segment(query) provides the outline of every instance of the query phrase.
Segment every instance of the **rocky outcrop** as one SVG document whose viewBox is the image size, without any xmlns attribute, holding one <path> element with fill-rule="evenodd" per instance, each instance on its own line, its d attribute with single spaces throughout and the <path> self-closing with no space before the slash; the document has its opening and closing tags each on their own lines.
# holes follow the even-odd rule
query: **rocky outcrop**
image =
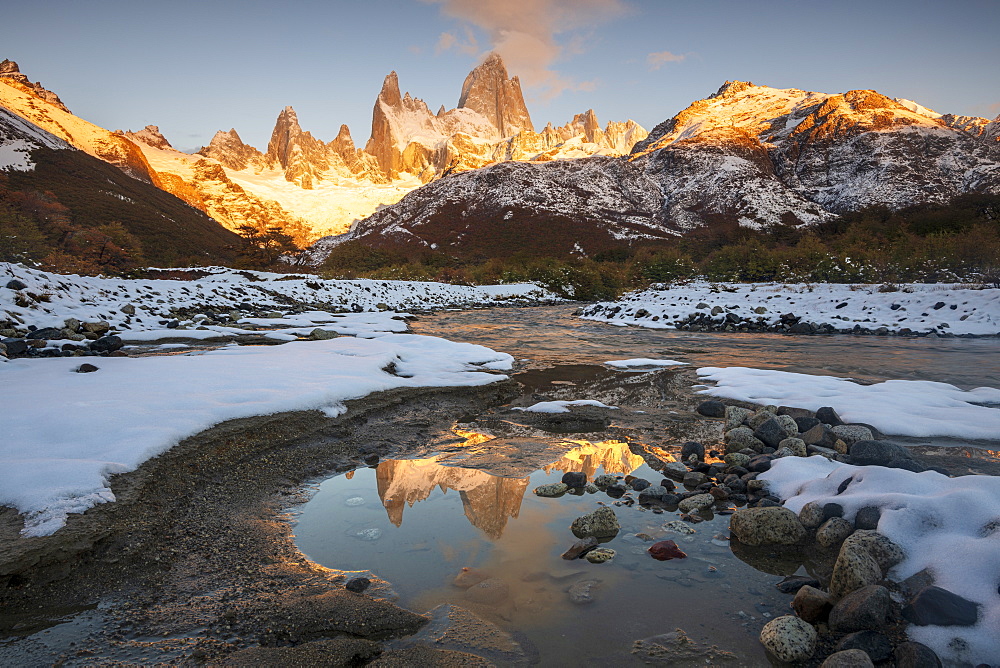
<svg viewBox="0 0 1000 668">
<path fill-rule="evenodd" d="M 12 60 L 6 59 L 0 62 L 0 80 L 9 85 L 17 86 L 67 113 L 72 113 L 61 101 L 57 94 L 44 88 L 40 82 L 31 82 L 26 75 L 20 72 L 18 64 Z"/>
<path fill-rule="evenodd" d="M 506 68 L 499 54 L 490 53 L 484 62 L 475 68 L 467 77 L 463 84 L 458 107 L 470 109 L 487 118 L 500 133 L 502 137 L 512 136 L 523 130 L 533 131 L 534 128 L 524 101 L 518 77 L 509 78 Z"/>
<path fill-rule="evenodd" d="M 128 131 L 116 131 L 116 133 L 129 139 L 135 142 L 140 142 L 152 147 L 160 149 L 171 149 L 173 148 L 167 140 L 162 134 L 157 126 L 153 125 L 148 125 L 141 130 L 136 132 Z"/>
<path fill-rule="evenodd" d="M 266 165 L 265 156 L 255 148 L 244 143 L 234 128 L 227 131 L 219 130 L 213 137 L 209 145 L 199 150 L 197 154 L 217 161 L 228 169 L 239 171 L 250 168 L 261 169 Z"/>
</svg>

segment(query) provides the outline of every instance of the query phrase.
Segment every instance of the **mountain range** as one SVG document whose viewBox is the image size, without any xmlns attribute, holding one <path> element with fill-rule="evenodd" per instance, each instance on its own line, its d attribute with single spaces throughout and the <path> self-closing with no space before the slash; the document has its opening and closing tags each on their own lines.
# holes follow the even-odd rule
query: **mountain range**
<svg viewBox="0 0 1000 668">
<path fill-rule="evenodd" d="M 347 234 L 320 240 L 308 251 L 316 263 L 344 240 L 410 250 L 433 249 L 468 256 L 503 256 L 525 251 L 524 235 L 531 236 L 531 251 L 551 256 L 588 255 L 619 246 L 670 239 L 698 227 L 726 221 L 757 229 L 781 224 L 810 225 L 875 204 L 894 209 L 929 202 L 944 202 L 970 192 L 1000 193 L 1000 120 L 937 113 L 908 100 L 892 99 L 871 90 L 855 90 L 836 95 L 728 81 L 716 92 L 656 126 L 628 155 L 543 163 L 507 162 L 441 178 L 361 221 Z"/>
<path fill-rule="evenodd" d="M 210 143 L 193 155 L 176 150 L 154 125 L 138 131 L 109 131 L 74 116 L 56 94 L 29 80 L 11 60 L 0 63 L 0 111 L 7 110 L 0 126 L 0 169 L 15 175 L 22 186 L 32 181 L 36 152 L 76 149 L 161 194 L 142 199 L 167 203 L 174 220 L 184 218 L 201 230 L 209 219 L 232 231 L 246 224 L 258 229 L 278 227 L 304 246 L 316 240 L 304 257 L 316 263 L 344 241 L 411 252 L 432 250 L 471 257 L 508 256 L 524 251 L 564 257 L 675 238 L 695 228 L 722 223 L 758 228 L 782 224 L 805 227 L 873 204 L 895 209 L 928 202 L 945 202 L 964 193 L 1000 193 L 1000 120 L 937 113 L 909 100 L 890 98 L 870 89 L 830 94 L 728 81 L 717 91 L 647 131 L 632 121 L 599 124 L 593 109 L 574 117 L 569 123 L 536 131 L 516 76 L 510 77 L 500 56 L 491 54 L 466 77 L 455 109 L 432 112 L 423 100 L 401 92 L 395 71 L 387 76 L 373 106 L 371 137 L 359 148 L 346 125 L 331 142 L 303 130 L 294 109 L 286 106 L 279 114 L 265 152 L 244 143 L 235 129 L 217 132 Z M 229 237 L 217 235 L 210 246 L 217 251 Z M 103 175 L 91 185 L 96 192 L 106 191 Z M 113 195 L 127 206 L 136 193 Z M 80 166 L 72 172 L 79 182 L 88 172 Z"/>
<path fill-rule="evenodd" d="M 260 229 L 277 226 L 303 246 L 324 235 L 344 232 L 356 221 L 444 174 L 469 170 L 503 160 L 544 161 L 599 154 L 623 155 L 648 133 L 633 121 L 608 123 L 602 130 L 592 109 L 564 125 L 535 132 L 517 77 L 509 77 L 501 57 L 493 54 L 467 75 L 456 108 L 432 113 L 423 100 L 401 93 L 396 72 L 389 73 L 374 104 L 371 136 L 363 149 L 357 147 L 346 124 L 332 141 L 324 142 L 301 128 L 295 109 L 286 106 L 278 115 L 266 152 L 244 143 L 235 129 L 217 132 L 209 144 L 192 155 L 175 150 L 155 125 L 136 131 L 109 131 L 75 117 L 55 94 L 28 79 L 13 61 L 5 60 L 0 68 L 0 105 L 83 151 L 116 166 L 129 175 L 169 192 L 234 231 L 245 224 Z"/>
</svg>

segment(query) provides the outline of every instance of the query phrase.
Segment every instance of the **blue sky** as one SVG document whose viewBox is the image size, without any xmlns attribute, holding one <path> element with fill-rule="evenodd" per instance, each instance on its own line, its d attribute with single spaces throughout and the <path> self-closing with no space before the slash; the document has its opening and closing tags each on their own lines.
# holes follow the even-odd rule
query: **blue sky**
<svg viewBox="0 0 1000 668">
<path fill-rule="evenodd" d="M 727 78 L 831 93 L 870 87 L 890 96 L 910 98 L 940 112 L 996 117 L 1000 112 L 1000 0 L 911 1 L 871 0 L 745 2 L 739 0 L 370 0 L 365 3 L 306 0 L 225 2 L 177 0 L 168 3 L 109 0 L 36 0 L 7 4 L 0 20 L 0 57 L 16 60 L 27 75 L 58 93 L 74 113 L 103 127 L 133 129 L 156 123 L 174 145 L 187 151 L 208 142 L 216 130 L 235 127 L 247 142 L 265 149 L 276 116 L 285 105 L 296 107 L 302 126 L 324 141 L 335 137 L 341 123 L 347 123 L 360 146 L 370 134 L 371 108 L 386 73 L 397 70 L 401 86 L 436 109 L 456 105 L 464 76 L 491 47 L 500 50 L 513 74 L 520 74 L 535 127 L 567 122 L 574 114 L 593 107 L 602 122 L 632 118 L 648 129 L 716 90 Z"/>
</svg>

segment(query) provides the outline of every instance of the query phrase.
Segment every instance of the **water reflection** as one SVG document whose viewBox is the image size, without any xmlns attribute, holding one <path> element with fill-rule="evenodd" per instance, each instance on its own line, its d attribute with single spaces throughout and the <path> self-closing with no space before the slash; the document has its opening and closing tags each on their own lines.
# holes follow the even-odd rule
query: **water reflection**
<svg viewBox="0 0 1000 668">
<path fill-rule="evenodd" d="M 465 516 L 470 523 L 495 540 L 501 536 L 509 518 L 517 518 L 528 482 L 528 478 L 518 479 L 495 476 L 485 471 L 443 465 L 435 458 L 408 460 L 383 460 L 376 469 L 377 492 L 392 524 L 397 527 L 402 526 L 404 509 L 427 499 L 437 487 L 444 493 L 453 490 L 459 492 Z"/>
<path fill-rule="evenodd" d="M 402 525 L 405 509 L 428 499 L 437 488 L 445 495 L 449 490 L 458 492 L 465 516 L 472 525 L 495 541 L 501 537 L 509 519 L 518 517 L 529 482 L 529 477 L 503 477 L 481 469 L 465 468 L 448 463 L 451 455 L 437 455 L 428 458 L 401 460 L 384 460 L 378 464 L 375 474 L 378 495 L 391 523 L 398 528 Z M 555 471 L 570 472 L 584 472 L 591 480 L 601 468 L 609 474 L 628 475 L 644 464 L 643 458 L 633 453 L 626 442 L 614 440 L 598 442 L 574 440 L 564 442 L 567 446 L 574 445 L 562 458 L 541 467 L 547 475 Z M 454 430 L 457 434 L 467 439 L 463 445 L 477 445 L 494 439 L 491 435 L 472 431 Z"/>
</svg>

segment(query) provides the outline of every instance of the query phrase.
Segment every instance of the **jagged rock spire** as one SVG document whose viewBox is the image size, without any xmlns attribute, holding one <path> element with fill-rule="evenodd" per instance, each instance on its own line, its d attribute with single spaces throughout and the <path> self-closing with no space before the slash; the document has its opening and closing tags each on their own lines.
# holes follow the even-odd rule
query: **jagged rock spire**
<svg viewBox="0 0 1000 668">
<path fill-rule="evenodd" d="M 463 85 L 458 105 L 476 111 L 492 122 L 504 137 L 512 136 L 523 130 L 534 131 L 529 112 L 525 105 L 518 77 L 508 78 L 508 73 L 500 55 L 494 52 L 488 55 L 485 61 L 474 69 L 467 77 Z"/>
</svg>

